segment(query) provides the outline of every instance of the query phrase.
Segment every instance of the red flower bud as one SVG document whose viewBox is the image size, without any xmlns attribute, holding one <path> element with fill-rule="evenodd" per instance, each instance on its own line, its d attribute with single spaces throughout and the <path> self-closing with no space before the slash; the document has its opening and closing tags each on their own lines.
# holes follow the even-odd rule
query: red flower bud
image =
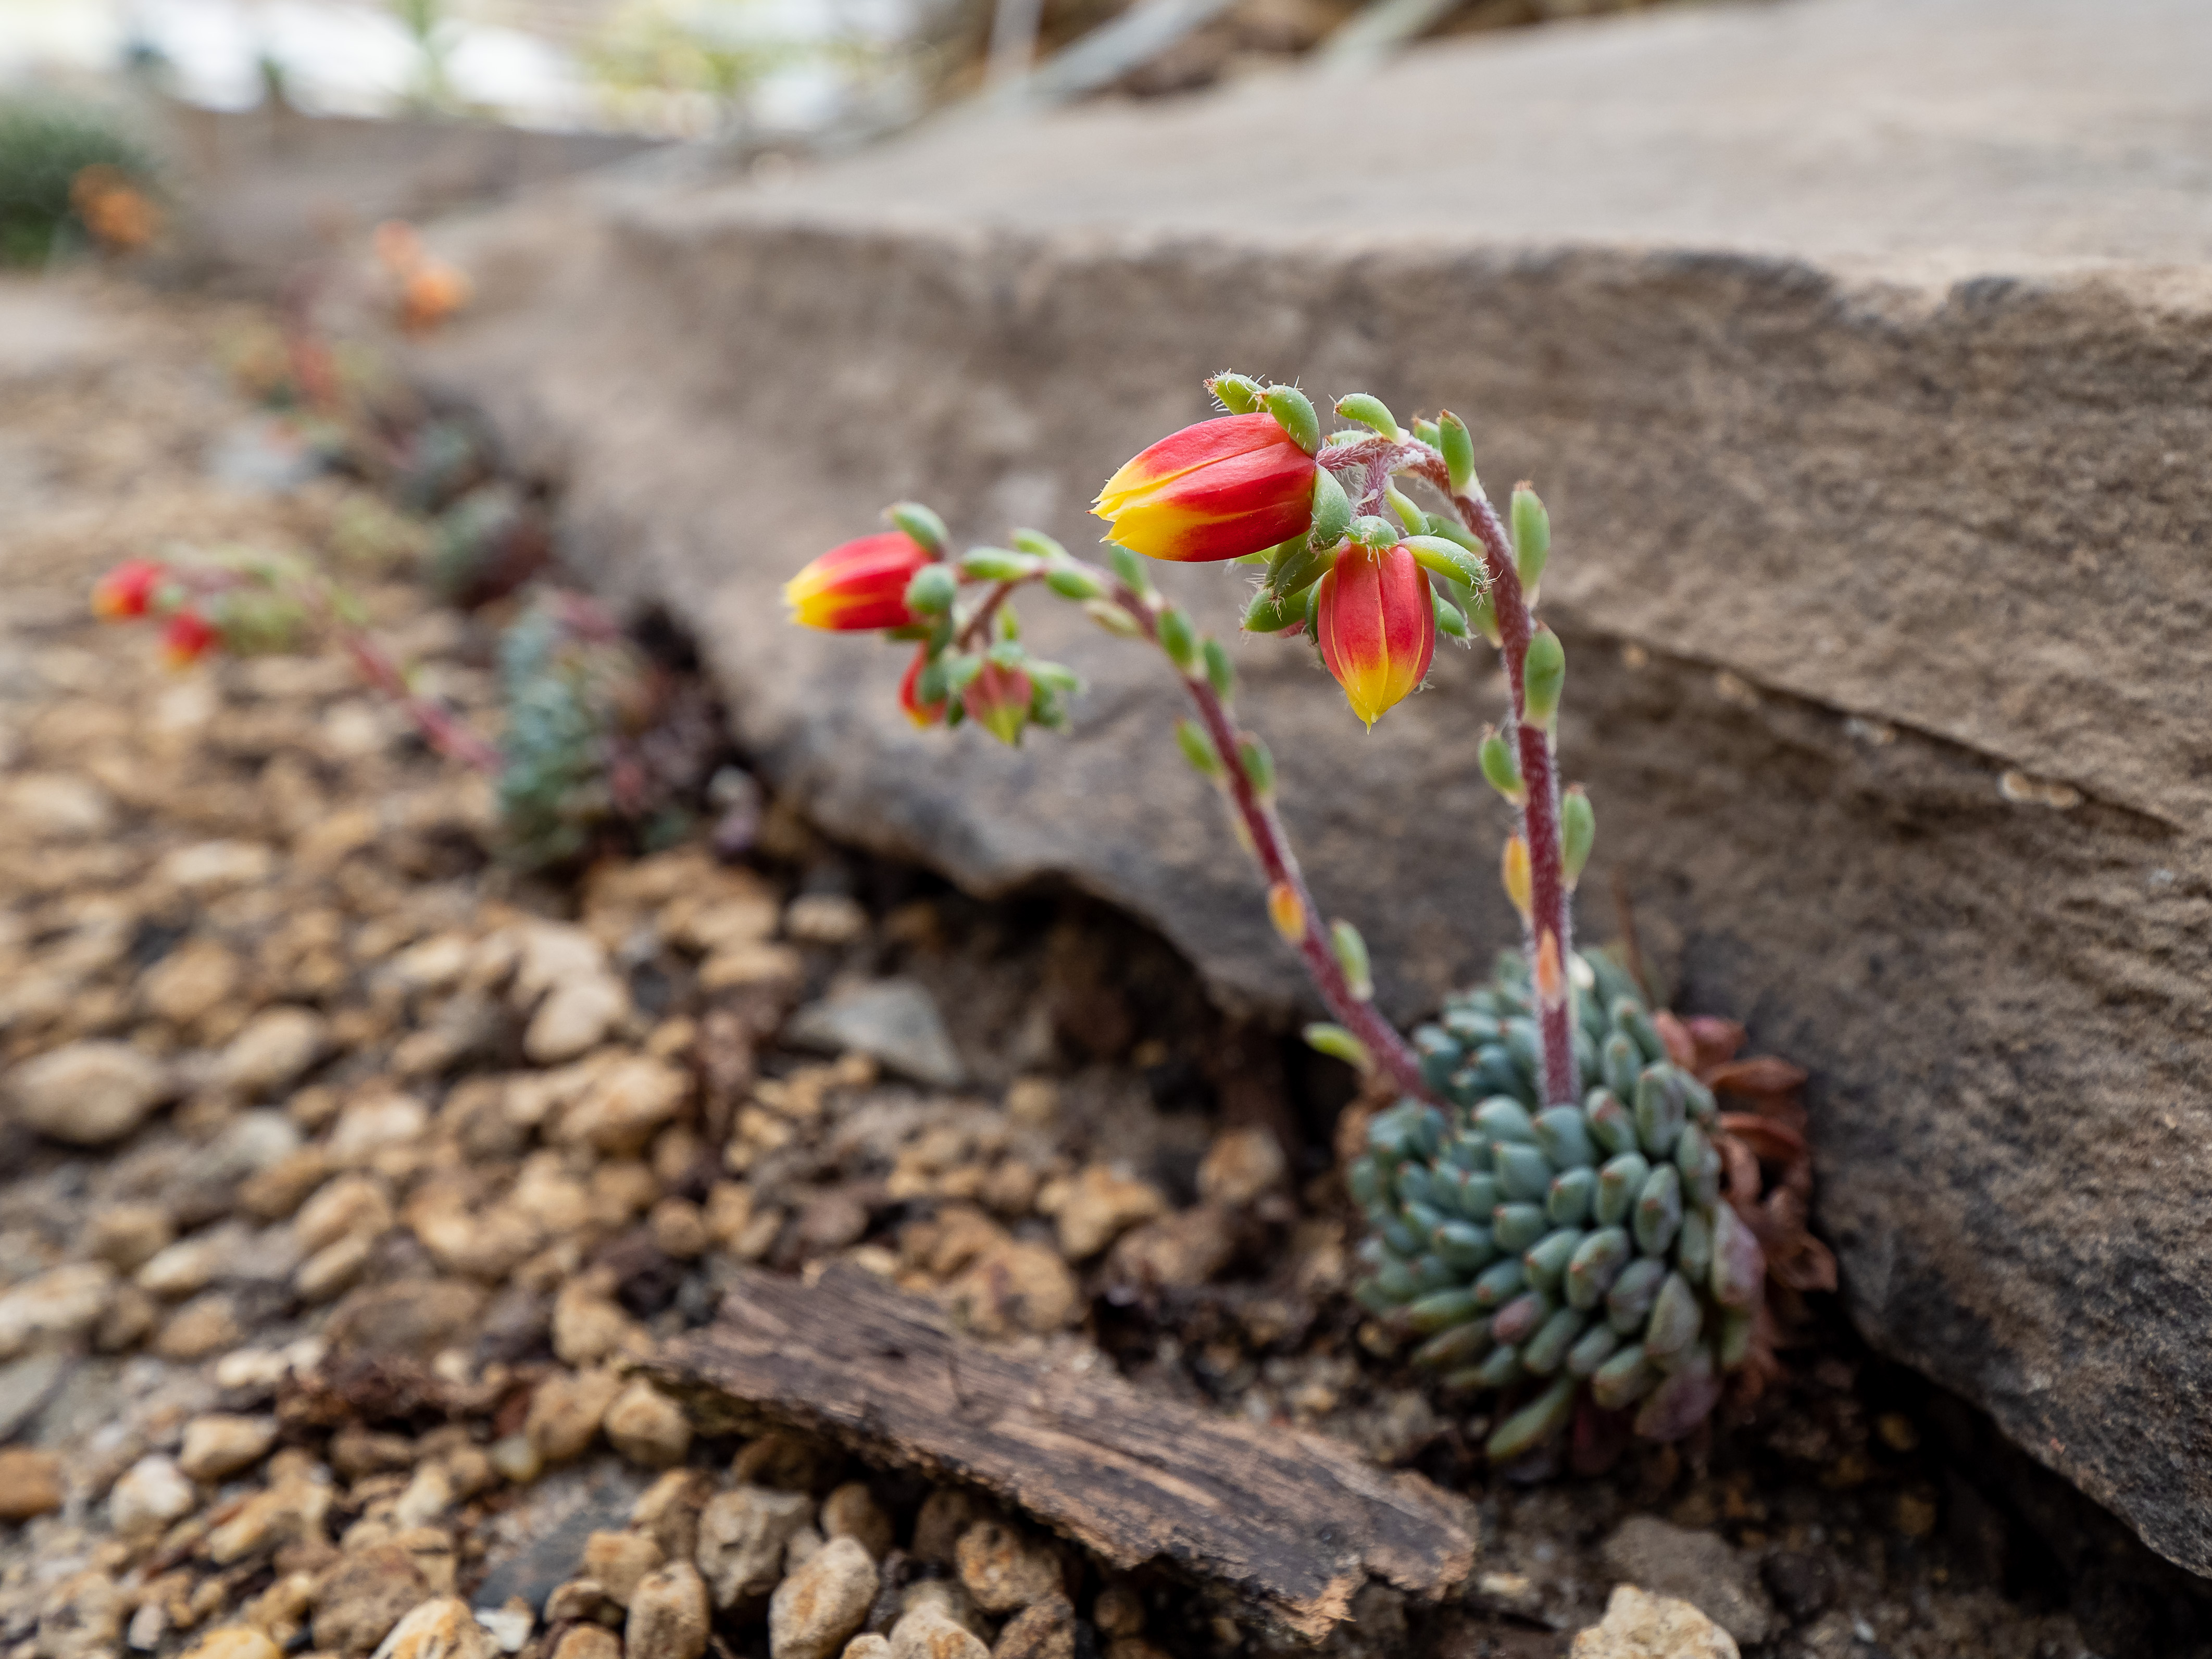
<svg viewBox="0 0 2212 1659">
<path fill-rule="evenodd" d="M 103 621 L 144 617 L 152 603 L 155 590 L 167 575 L 167 567 L 156 562 L 132 558 L 118 564 L 96 582 L 90 595 L 90 607 L 94 616 Z"/>
<path fill-rule="evenodd" d="M 811 562 L 784 585 L 783 593 L 793 620 L 805 626 L 838 631 L 866 631 L 905 625 L 916 620 L 905 601 L 906 587 L 917 570 L 933 562 L 930 554 L 902 532 L 891 531 L 860 538 L 833 549 Z"/>
<path fill-rule="evenodd" d="M 1144 556 L 1179 562 L 1218 562 L 1269 549 L 1310 526 L 1317 462 L 1296 442 L 1271 413 L 1218 417 L 1190 426 L 1150 447 L 1123 466 L 1103 487 L 1092 510 L 1113 526 L 1109 539 Z"/>
<path fill-rule="evenodd" d="M 1403 544 L 1378 550 L 1353 544 L 1321 580 L 1316 605 L 1316 635 L 1327 666 L 1344 689 L 1353 712 L 1369 726 L 1420 684 L 1430 666 L 1435 644 L 1435 617 L 1427 574 Z"/>
<path fill-rule="evenodd" d="M 170 669 L 181 669 L 191 665 L 219 643 L 219 631 L 198 611 L 185 608 L 171 617 L 162 632 L 161 644 L 163 662 Z"/>
<path fill-rule="evenodd" d="M 921 702 L 919 696 L 919 680 L 929 660 L 928 648 L 925 646 L 919 649 L 902 680 L 898 695 L 901 708 L 917 727 L 926 728 L 940 723 L 945 715 L 946 700 L 942 697 L 932 703 Z"/>
<path fill-rule="evenodd" d="M 964 690 L 963 703 L 967 715 L 1009 745 L 1017 743 L 1028 718 L 1034 691 L 1030 678 L 1020 669 L 1011 669 L 987 661 Z"/>
</svg>

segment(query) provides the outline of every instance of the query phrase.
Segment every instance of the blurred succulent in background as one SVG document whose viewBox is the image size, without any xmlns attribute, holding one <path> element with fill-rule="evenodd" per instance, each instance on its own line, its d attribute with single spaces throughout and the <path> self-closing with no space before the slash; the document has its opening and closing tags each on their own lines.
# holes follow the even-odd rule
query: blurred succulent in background
<svg viewBox="0 0 2212 1659">
<path fill-rule="evenodd" d="M 432 588 L 447 602 L 470 609 L 514 592 L 538 574 L 550 560 L 552 550 L 550 524 L 543 509 L 506 481 L 494 481 L 472 489 L 453 504 L 439 517 L 430 542 L 426 572 Z"/>
<path fill-rule="evenodd" d="M 72 241 L 126 252 L 145 246 L 160 228 L 160 213 L 153 195 L 157 170 L 151 155 L 112 113 L 90 103 L 45 97 L 0 97 L 0 264 L 39 264 L 68 250 Z"/>
<path fill-rule="evenodd" d="M 609 838 L 630 839 L 647 848 L 665 845 L 684 834 L 692 822 L 689 804 L 707 784 L 720 747 L 720 732 L 702 695 L 660 668 L 589 599 L 574 592 L 542 592 L 503 636 L 500 653 L 501 695 L 507 724 L 500 743 L 497 798 L 511 856 L 527 867 L 542 868 L 574 861 Z"/>
</svg>

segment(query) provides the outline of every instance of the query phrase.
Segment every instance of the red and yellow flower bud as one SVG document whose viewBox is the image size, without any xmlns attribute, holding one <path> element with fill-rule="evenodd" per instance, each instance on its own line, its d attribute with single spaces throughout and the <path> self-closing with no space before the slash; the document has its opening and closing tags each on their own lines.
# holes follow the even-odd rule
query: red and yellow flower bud
<svg viewBox="0 0 2212 1659">
<path fill-rule="evenodd" d="M 902 532 L 892 531 L 856 538 L 818 556 L 784 585 L 783 596 L 795 622 L 806 626 L 836 631 L 867 631 L 905 625 L 916 621 L 906 601 L 907 586 L 918 569 L 933 562 L 928 552 Z"/>
<path fill-rule="evenodd" d="M 132 558 L 118 564 L 96 581 L 90 595 L 90 607 L 95 617 L 106 621 L 143 617 L 153 605 L 156 591 L 167 576 L 167 567 L 156 562 Z"/>
<path fill-rule="evenodd" d="M 1267 896 L 1267 905 L 1270 919 L 1280 937 L 1293 945 L 1299 944 L 1304 937 L 1306 924 L 1305 908 L 1296 890 L 1286 881 L 1271 884 Z"/>
<path fill-rule="evenodd" d="M 1033 684 L 1026 672 L 987 661 L 968 684 L 963 694 L 963 705 L 968 716 L 1010 746 L 1017 743 L 1027 721 L 1034 692 Z"/>
<path fill-rule="evenodd" d="M 1177 562 L 1219 562 L 1264 551 L 1310 526 L 1317 463 L 1270 413 L 1227 416 L 1199 422 L 1152 445 L 1109 478 L 1094 504 L 1094 514 L 1112 524 L 1109 540 L 1147 556 Z"/>
<path fill-rule="evenodd" d="M 1316 638 L 1328 668 L 1343 688 L 1353 712 L 1368 726 L 1419 686 L 1430 669 L 1436 637 L 1435 614 L 1427 574 L 1403 544 L 1376 550 L 1353 544 L 1320 581 L 1316 607 Z"/>
<path fill-rule="evenodd" d="M 933 703 L 921 702 L 920 693 L 920 678 L 930 662 L 928 648 L 926 645 L 919 649 L 902 680 L 898 695 L 901 708 L 917 727 L 927 728 L 941 723 L 946 713 L 947 700 L 941 696 Z"/>
<path fill-rule="evenodd" d="M 219 631 L 198 611 L 185 608 L 171 617 L 161 636 L 161 653 L 166 667 L 179 671 L 198 660 L 220 642 Z"/>
</svg>

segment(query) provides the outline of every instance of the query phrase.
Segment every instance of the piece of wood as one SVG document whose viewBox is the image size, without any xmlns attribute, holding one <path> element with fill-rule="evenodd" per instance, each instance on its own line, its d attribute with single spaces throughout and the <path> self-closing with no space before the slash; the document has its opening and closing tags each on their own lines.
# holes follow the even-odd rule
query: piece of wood
<svg viewBox="0 0 2212 1659">
<path fill-rule="evenodd" d="M 1207 1413 L 1138 1390 L 1089 1347 L 1048 1360 L 1024 1358 L 956 1334 L 939 1310 L 856 1269 L 833 1267 L 815 1283 L 749 1272 L 729 1291 L 715 1322 L 666 1345 L 647 1370 L 708 1424 L 768 1421 L 826 1436 L 867 1458 L 980 1488 L 1124 1571 L 1151 1563 L 1230 1586 L 1249 1607 L 1306 1641 L 1324 1638 L 1371 1577 L 1419 1598 L 1441 1599 L 1468 1579 L 1477 1553 L 1470 1507 L 1418 1475 L 1381 1469 L 1342 1444 L 1310 1432 Z"/>
</svg>

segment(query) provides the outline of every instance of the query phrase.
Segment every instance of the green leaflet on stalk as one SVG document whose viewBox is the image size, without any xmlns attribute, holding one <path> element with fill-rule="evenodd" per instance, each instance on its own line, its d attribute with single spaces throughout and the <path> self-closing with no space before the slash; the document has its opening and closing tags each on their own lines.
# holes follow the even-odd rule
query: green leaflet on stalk
<svg viewBox="0 0 2212 1659">
<path fill-rule="evenodd" d="M 1372 1057 L 1364 1044 L 1345 1027 L 1331 1023 L 1314 1023 L 1304 1027 L 1302 1035 L 1308 1045 L 1319 1052 L 1343 1061 L 1363 1073 L 1373 1069 Z"/>
</svg>

